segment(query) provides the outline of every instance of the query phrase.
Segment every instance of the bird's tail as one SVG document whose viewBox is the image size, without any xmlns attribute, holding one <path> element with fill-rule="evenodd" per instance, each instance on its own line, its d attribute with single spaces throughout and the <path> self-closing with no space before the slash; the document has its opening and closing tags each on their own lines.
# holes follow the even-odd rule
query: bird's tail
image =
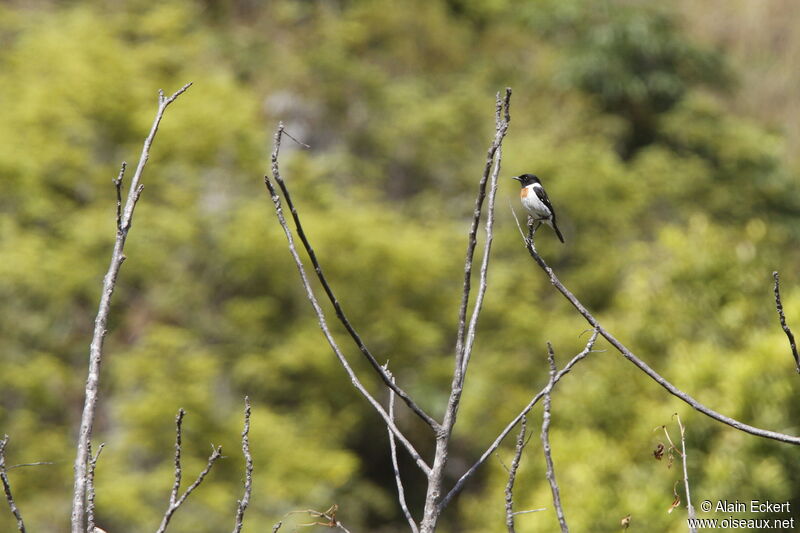
<svg viewBox="0 0 800 533">
<path fill-rule="evenodd" d="M 555 220 L 553 220 L 552 226 L 557 236 L 561 242 L 561 244 L 565 242 L 563 237 L 558 227 L 555 223 Z"/>
</svg>

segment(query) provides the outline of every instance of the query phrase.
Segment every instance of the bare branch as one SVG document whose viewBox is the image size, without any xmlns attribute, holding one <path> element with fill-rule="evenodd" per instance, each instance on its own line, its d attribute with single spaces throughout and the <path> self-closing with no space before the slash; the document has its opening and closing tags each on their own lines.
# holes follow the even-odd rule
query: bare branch
<svg viewBox="0 0 800 533">
<path fill-rule="evenodd" d="M 442 501 L 441 505 L 443 508 L 461 491 L 468 480 L 474 475 L 477 470 L 495 451 L 506 437 L 522 419 L 538 402 L 543 397 L 546 392 L 550 392 L 555 385 L 565 375 L 581 360 L 593 351 L 593 347 L 599 333 L 595 330 L 583 350 L 569 361 L 562 370 L 557 373 L 552 383 L 548 383 L 540 392 L 536 394 L 525 408 L 510 422 L 476 462 L 459 479 Z"/>
<path fill-rule="evenodd" d="M 181 94 L 189 88 L 190 82 L 168 98 L 164 98 L 163 91 L 159 91 L 159 106 L 150 131 L 144 142 L 138 165 L 130 185 L 124 209 L 117 208 L 117 223 L 116 238 L 109 267 L 104 278 L 101 297 L 95 322 L 89 357 L 89 366 L 74 469 L 74 485 L 71 518 L 71 533 L 82 533 L 84 529 L 87 467 L 89 459 L 88 449 L 93 427 L 100 375 L 100 369 L 111 299 L 116 283 L 118 273 L 125 258 L 123 251 L 127 236 L 132 224 L 134 210 L 141 193 L 140 181 L 149 156 L 149 152 L 166 108 Z M 122 171 L 114 184 L 120 191 Z M 121 205 L 121 193 L 118 200 Z"/>
<path fill-rule="evenodd" d="M 675 416 L 680 429 L 681 439 L 681 455 L 683 470 L 684 485 L 685 489 L 687 508 L 688 514 L 688 518 L 692 520 L 696 518 L 695 510 L 691 502 L 690 490 L 688 477 L 687 460 L 685 441 L 685 428 L 680 419 L 679 415 L 676 412 Z M 689 522 L 689 529 L 690 533 L 697 533 L 697 529 L 693 524 L 693 522 Z"/>
<path fill-rule="evenodd" d="M 105 444 L 101 442 L 96 455 L 92 456 L 91 442 L 88 449 L 90 459 L 87 474 L 87 533 L 95 533 L 95 502 L 94 504 L 95 497 L 94 478 L 97 462 Z"/>
<path fill-rule="evenodd" d="M 6 473 L 5 462 L 5 449 L 9 440 L 9 436 L 5 434 L 3 438 L 0 442 L 0 481 L 2 481 L 3 486 L 7 502 L 12 513 L 16 519 L 18 529 L 20 533 L 25 533 L 26 529 L 21 514 L 14 501 L 10 483 Z"/>
<path fill-rule="evenodd" d="M 540 509 L 535 509 L 519 511 L 514 512 L 511 514 L 515 516 L 518 515 L 527 514 L 544 511 L 547 508 L 538 508 Z"/>
<path fill-rule="evenodd" d="M 222 455 L 222 446 L 212 447 L 212 452 L 204 469 L 180 497 L 178 497 L 182 475 L 181 458 L 181 447 L 182 421 L 186 411 L 179 409 L 176 419 L 176 428 L 175 463 L 174 483 L 170 496 L 168 508 L 156 533 L 164 533 L 174 513 L 185 501 L 192 492 L 200 485 L 215 463 Z"/>
<path fill-rule="evenodd" d="M 496 127 L 494 137 L 487 152 L 486 162 L 480 181 L 468 241 L 464 270 L 464 283 L 458 319 L 455 361 L 450 393 L 441 429 L 437 434 L 436 446 L 432 471 L 429 476 L 423 518 L 419 527 L 423 533 L 432 533 L 445 504 L 441 500 L 443 485 L 443 474 L 448 458 L 450 439 L 456 421 L 473 339 L 486 287 L 486 276 L 492 239 L 495 195 L 502 154 L 500 148 L 508 130 L 511 89 L 507 87 L 504 97 L 497 93 L 495 111 Z M 471 281 L 474 253 L 477 243 L 477 233 L 486 196 L 487 182 L 489 186 L 489 213 L 487 219 L 487 235 L 478 295 L 468 330 L 467 321 L 467 311 L 471 289 Z"/>
<path fill-rule="evenodd" d="M 565 518 L 563 509 L 560 498 L 560 491 L 555 477 L 553 460 L 551 454 L 551 447 L 549 439 L 549 428 L 551 420 L 551 391 L 547 391 L 544 395 L 544 410 L 541 437 L 547 470 L 546 476 L 551 488 L 554 505 L 562 533 L 568 533 L 569 530 Z M 548 360 L 550 368 L 550 380 L 549 384 L 551 390 L 556 374 L 556 369 L 554 355 L 552 346 L 548 341 Z"/>
<path fill-rule="evenodd" d="M 404 489 L 399 470 L 397 455 L 395 438 L 393 433 L 387 429 L 389 438 L 391 457 L 398 493 L 398 499 L 402 510 L 413 533 L 418 533 L 418 528 L 409 510 L 406 502 Z M 394 413 L 395 393 L 390 388 L 389 393 L 389 418 L 394 421 Z M 388 369 L 388 362 L 384 369 L 392 381 L 395 379 Z"/>
<path fill-rule="evenodd" d="M 329 329 L 324 314 L 311 286 L 303 264 L 295 246 L 294 239 L 283 214 L 281 200 L 268 176 L 265 176 L 265 183 L 275 207 L 277 217 L 287 239 L 290 252 L 298 269 L 306 295 L 311 303 L 325 337 L 355 387 L 373 407 L 384 420 L 388 427 L 401 442 L 420 468 L 427 476 L 430 472 L 430 468 L 425 462 L 413 446 L 397 427 L 380 404 L 362 385 L 346 358 L 341 351 Z M 276 180 L 279 175 L 278 158 L 280 146 L 280 140 L 283 129 L 281 124 L 275 134 L 275 146 L 272 156 L 272 173 Z"/>
<path fill-rule="evenodd" d="M 461 385 L 463 386 L 469 361 L 471 357 L 478 321 L 481 311 L 487 287 L 488 270 L 491 247 L 493 242 L 493 226 L 495 217 L 494 212 L 498 178 L 501 169 L 502 153 L 502 145 L 498 144 L 495 160 L 490 183 L 485 228 L 486 236 L 480 272 L 478 294 L 475 302 L 467 331 L 461 365 Z M 508 124 L 504 123 L 506 129 Z"/>
<path fill-rule="evenodd" d="M 526 243 L 526 247 L 532 257 L 548 276 L 551 282 L 555 287 L 587 321 L 594 328 L 622 355 L 670 393 L 700 412 L 711 418 L 744 432 L 758 436 L 792 444 L 800 445 L 800 437 L 794 436 L 754 427 L 723 415 L 707 407 L 679 389 L 660 375 L 634 354 L 611 334 L 602 327 L 597 320 L 571 292 L 562 284 L 553 271 L 545 262 L 536 250 L 532 241 Z"/>
<path fill-rule="evenodd" d="M 509 533 L 515 533 L 514 520 L 515 514 L 513 510 L 513 489 L 516 478 L 516 475 L 526 441 L 527 419 L 523 415 L 520 431 L 517 440 L 515 450 L 515 454 L 510 467 L 508 480 L 505 491 L 505 495 L 506 525 Z"/>
<path fill-rule="evenodd" d="M 478 186 L 478 193 L 476 198 L 472 221 L 468 237 L 468 242 L 465 261 L 463 286 L 461 303 L 459 309 L 456 349 L 456 373 L 460 375 L 463 371 L 464 345 L 467 332 L 467 311 L 471 289 L 472 267 L 475 249 L 477 245 L 477 234 L 485 198 L 487 185 L 493 165 L 499 170 L 499 161 L 495 163 L 497 153 L 507 132 L 510 120 L 509 110 L 510 106 L 511 89 L 507 88 L 503 99 L 498 92 L 496 100 L 495 112 L 496 116 L 496 129 L 494 138 L 488 149 L 483 173 Z M 490 191 L 493 209 L 493 203 L 494 191 Z M 487 234 L 488 248 L 492 243 Z M 505 108 L 504 114 L 505 120 L 501 120 L 501 114 Z M 488 219 L 487 221 L 487 231 L 490 227 Z"/>
<path fill-rule="evenodd" d="M 392 390 L 407 404 L 409 408 L 435 431 L 439 430 L 439 423 L 435 420 L 413 401 L 409 395 L 392 381 L 377 361 L 365 344 L 347 317 L 340 303 L 334 293 L 323 272 L 322 268 L 302 226 L 298 212 L 291 198 L 289 190 L 281 176 L 277 164 L 277 157 L 280 147 L 282 135 L 286 135 L 302 145 L 308 147 L 292 137 L 284 130 L 284 126 L 280 122 L 275 138 L 275 150 L 273 156 L 273 175 L 282 192 L 284 200 L 292 216 L 297 233 L 311 261 L 317 276 L 329 300 L 335 309 L 336 315 L 351 337 L 356 345 L 387 386 Z"/>
<path fill-rule="evenodd" d="M 797 372 L 800 373 L 800 358 L 793 334 L 786 322 L 779 290 L 779 275 L 777 271 L 773 271 L 774 285 L 774 291 L 776 303 L 776 307 L 778 314 L 781 326 L 788 339 L 796 365 Z"/>
<path fill-rule="evenodd" d="M 237 503 L 237 511 L 235 525 L 232 533 L 238 533 L 242 530 L 244 514 L 249 503 L 252 487 L 252 482 L 253 462 L 249 447 L 249 439 L 250 419 L 251 409 L 249 397 L 245 396 L 244 427 L 242 434 L 242 448 L 246 466 L 244 488 L 244 496 Z"/>
<path fill-rule="evenodd" d="M 116 213 L 117 225 L 118 232 L 122 232 L 122 186 L 125 170 L 126 172 L 127 163 L 123 161 L 121 165 L 120 171 L 117 178 L 113 180 L 115 186 L 117 199 Z"/>
<path fill-rule="evenodd" d="M 176 439 L 175 443 L 174 470 L 174 481 L 170 496 L 169 503 L 170 506 L 174 505 L 178 498 L 181 483 L 182 473 L 181 461 L 182 439 L 182 422 L 185 415 L 185 410 L 180 408 L 176 416 Z"/>
<path fill-rule="evenodd" d="M 28 467 L 33 466 L 52 465 L 56 463 L 49 461 L 41 461 L 39 462 L 25 463 L 17 464 L 7 467 L 6 470 L 7 472 L 17 468 Z"/>
</svg>

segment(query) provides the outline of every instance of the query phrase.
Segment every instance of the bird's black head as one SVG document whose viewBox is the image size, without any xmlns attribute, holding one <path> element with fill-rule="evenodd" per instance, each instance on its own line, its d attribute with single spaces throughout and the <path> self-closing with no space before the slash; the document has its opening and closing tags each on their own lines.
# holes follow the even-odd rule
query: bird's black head
<svg viewBox="0 0 800 533">
<path fill-rule="evenodd" d="M 536 175 L 530 174 L 523 174 L 512 178 L 520 182 L 522 187 L 525 187 L 535 183 L 540 183 L 539 179 Z"/>
</svg>

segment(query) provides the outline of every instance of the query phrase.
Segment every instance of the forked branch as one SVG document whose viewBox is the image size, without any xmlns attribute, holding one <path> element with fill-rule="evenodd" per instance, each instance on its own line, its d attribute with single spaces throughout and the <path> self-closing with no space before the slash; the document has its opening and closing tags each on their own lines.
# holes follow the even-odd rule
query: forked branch
<svg viewBox="0 0 800 533">
<path fill-rule="evenodd" d="M 562 283 L 536 250 L 532 239 L 524 239 L 526 247 L 530 255 L 546 274 L 555 288 L 565 297 L 586 320 L 595 329 L 624 357 L 670 393 L 683 401 L 696 410 L 711 418 L 744 432 L 758 436 L 796 445 L 800 445 L 800 437 L 754 427 L 721 414 L 707 407 L 673 385 L 640 359 L 610 333 L 601 326 L 599 322 L 586 308 Z"/>
<path fill-rule="evenodd" d="M 299 142 L 286 132 L 282 123 L 280 123 L 275 138 L 275 150 L 273 154 L 273 176 L 282 192 L 284 200 L 292 216 L 297 234 L 311 261 L 317 276 L 328 298 L 335 310 L 337 317 L 361 352 L 385 384 L 407 404 L 409 408 L 436 432 L 439 428 L 439 423 L 414 402 L 412 398 L 391 379 L 383 367 L 379 364 L 347 317 L 339 301 L 335 295 L 326 277 L 310 242 L 305 233 L 297 210 L 292 200 L 291 195 L 278 169 L 277 161 L 282 135 L 286 135 L 300 144 Z"/>
<path fill-rule="evenodd" d="M 573 357 L 555 376 L 542 390 L 535 395 L 529 403 L 522 410 L 503 430 L 482 455 L 458 480 L 442 501 L 442 507 L 445 507 L 464 487 L 467 481 L 475 474 L 478 469 L 497 449 L 510 432 L 519 424 L 522 419 L 539 401 L 545 394 L 551 392 L 555 386 L 566 374 L 570 372 L 575 365 L 589 354 L 593 352 L 593 348 L 599 334 L 596 329 L 582 351 Z"/>
<path fill-rule="evenodd" d="M 174 482 L 172 490 L 170 494 L 169 504 L 161 523 L 156 533 L 164 533 L 173 515 L 189 496 L 203 481 L 217 460 L 222 457 L 222 446 L 212 447 L 212 452 L 203 471 L 198 476 L 194 482 L 190 485 L 180 497 L 178 496 L 180 488 L 182 476 L 181 454 L 182 442 L 182 421 L 185 415 L 185 411 L 180 409 L 176 418 L 176 431 Z"/>
<path fill-rule="evenodd" d="M 302 261 L 295 245 L 294 237 L 288 225 L 284 215 L 280 196 L 268 176 L 264 176 L 265 184 L 275 207 L 276 215 L 287 239 L 288 246 L 297 268 L 307 297 L 311 303 L 325 337 L 354 386 L 378 413 L 395 436 L 403 445 L 419 467 L 427 476 L 430 472 L 430 468 L 403 433 L 398 429 L 394 422 L 380 404 L 366 389 L 360 381 L 330 331 L 323 311 L 311 286 Z M 272 173 L 274 178 L 277 182 L 280 174 L 278 159 L 282 136 L 284 132 L 282 124 L 276 130 L 274 147 L 272 158 Z M 381 368 L 380 375 L 386 375 Z M 391 389 L 397 392 L 397 388 Z"/>
<path fill-rule="evenodd" d="M 132 225 L 134 211 L 144 186 L 140 182 L 148 159 L 150 149 L 165 111 L 170 104 L 190 87 L 190 82 L 168 98 L 159 90 L 158 109 L 150 131 L 145 140 L 137 167 L 130 184 L 124 208 L 122 206 L 122 181 L 125 168 L 124 163 L 117 179 L 113 180 L 117 193 L 117 205 L 116 238 L 109 267 L 104 278 L 100 302 L 95 321 L 89 356 L 89 366 L 74 469 L 74 483 L 71 520 L 71 533 L 83 533 L 85 526 L 86 483 L 89 454 L 88 450 L 93 428 L 100 376 L 100 370 L 111 300 L 116 284 L 118 274 L 125 257 L 123 252 L 127 236 Z"/>
</svg>

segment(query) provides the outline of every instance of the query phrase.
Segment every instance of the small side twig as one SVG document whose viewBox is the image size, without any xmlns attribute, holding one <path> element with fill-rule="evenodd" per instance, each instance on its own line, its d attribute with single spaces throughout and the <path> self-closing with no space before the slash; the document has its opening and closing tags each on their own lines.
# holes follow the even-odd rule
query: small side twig
<svg viewBox="0 0 800 533">
<path fill-rule="evenodd" d="M 176 418 L 175 470 L 173 487 L 170 496 L 168 508 L 156 533 L 164 533 L 174 513 L 186 500 L 191 493 L 199 486 L 210 471 L 214 464 L 222 455 L 222 446 L 212 447 L 212 452 L 204 469 L 180 497 L 178 497 L 182 475 L 181 458 L 181 444 L 182 422 L 185 413 L 184 409 L 180 409 Z"/>
<path fill-rule="evenodd" d="M 7 467 L 5 471 L 10 471 L 17 468 L 35 466 L 52 465 L 56 463 L 49 461 L 38 461 L 40 462 L 25 463 L 17 464 Z"/>
<path fill-rule="evenodd" d="M 696 518 L 695 510 L 691 502 L 690 489 L 688 475 L 687 459 L 685 441 L 685 426 L 683 425 L 679 415 L 676 413 L 672 416 L 675 417 L 680 431 L 681 439 L 681 447 L 679 451 L 672 440 L 666 425 L 661 427 L 670 445 L 669 454 L 669 462 L 667 466 L 670 467 L 672 462 L 672 452 L 676 451 L 681 458 L 683 473 L 683 478 L 688 516 L 689 520 Z M 671 511 L 681 503 L 675 487 L 673 491 L 676 495 L 672 505 L 667 512 L 673 512 Z M 689 521 L 689 529 L 690 533 L 697 533 L 697 528 Z M 661 454 L 656 454 L 656 458 L 660 460 Z M 663 454 L 663 446 L 659 449 Z"/>
<path fill-rule="evenodd" d="M 521 423 L 521 427 L 518 436 L 515 449 L 515 454 L 510 467 L 508 480 L 505 491 L 505 495 L 506 525 L 509 533 L 515 533 L 514 520 L 515 514 L 513 510 L 513 489 L 517 473 L 523 450 L 526 444 L 527 417 L 523 416 Z"/>
<path fill-rule="evenodd" d="M 94 479 L 97 462 L 103 449 L 105 444 L 101 443 L 98 448 L 96 455 L 92 456 L 91 444 L 89 444 L 88 451 L 90 460 L 87 472 L 87 481 L 86 485 L 87 495 L 87 533 L 95 533 L 95 494 Z"/>
<path fill-rule="evenodd" d="M 557 373 L 552 383 L 548 383 L 540 392 L 535 395 L 529 403 L 504 429 L 480 457 L 458 480 L 442 501 L 442 507 L 446 506 L 463 488 L 468 480 L 475 474 L 478 469 L 495 451 L 506 437 L 529 411 L 536 405 L 546 392 L 550 392 L 555 385 L 580 361 L 585 358 L 588 354 L 594 352 L 593 348 L 599 334 L 598 330 L 595 330 L 583 350 L 567 363 L 562 370 Z"/>
<path fill-rule="evenodd" d="M 123 230 L 122 225 L 122 186 L 125 170 L 126 172 L 127 163 L 123 161 L 117 178 L 113 180 L 115 186 L 117 199 L 116 212 L 117 228 L 119 233 Z"/>
<path fill-rule="evenodd" d="M 22 516 L 14 501 L 10 483 L 6 474 L 5 461 L 5 449 L 9 439 L 9 435 L 4 435 L 3 439 L 0 442 L 0 476 L 8 505 L 17 522 L 17 526 L 20 533 L 25 533 L 26 530 Z"/>
<path fill-rule="evenodd" d="M 252 482 L 253 462 L 249 447 L 249 436 L 251 407 L 249 397 L 245 396 L 244 427 L 242 434 L 242 449 L 245 460 L 245 471 L 244 494 L 241 500 L 237 501 L 237 508 L 236 519 L 233 533 L 238 533 L 242 530 L 244 514 L 249 503 L 252 487 Z"/>
<path fill-rule="evenodd" d="M 405 497 L 405 493 L 399 469 L 395 437 L 391 430 L 387 429 L 389 438 L 391 458 L 398 492 L 398 499 L 402 510 L 412 532 L 418 533 L 418 528 L 409 510 Z M 394 413 L 395 395 L 394 390 L 389 389 L 389 404 L 388 413 L 391 420 L 394 421 Z M 394 381 L 394 377 L 388 369 L 388 363 L 383 368 L 392 381 Z"/>
<path fill-rule="evenodd" d="M 305 513 L 311 515 L 312 517 L 324 519 L 326 522 L 318 521 L 302 524 L 298 524 L 298 527 L 310 527 L 318 525 L 332 528 L 336 528 L 346 533 L 350 533 L 349 530 L 337 519 L 338 505 L 334 503 L 328 510 L 322 512 L 311 509 L 292 511 L 286 514 L 288 515 Z M 280 523 L 275 526 L 280 527 L 281 523 Z M 273 532 L 277 530 L 274 528 Z"/>
<path fill-rule="evenodd" d="M 551 447 L 549 439 L 549 430 L 551 419 L 551 389 L 544 393 L 544 410 L 541 437 L 547 470 L 546 477 L 550 485 L 555 509 L 562 533 L 567 533 L 569 532 L 560 498 L 560 492 L 556 479 L 554 469 L 554 465 L 551 454 Z M 549 384 L 553 385 L 557 372 L 552 345 L 548 341 L 548 360 L 550 368 L 550 380 Z"/>
<path fill-rule="evenodd" d="M 781 326 L 786 335 L 787 336 L 796 365 L 797 372 L 800 373 L 800 358 L 793 333 L 788 326 L 786 322 L 779 290 L 779 275 L 777 271 L 773 271 L 774 285 L 774 291 L 776 303 L 776 307 L 778 314 Z"/>
</svg>

